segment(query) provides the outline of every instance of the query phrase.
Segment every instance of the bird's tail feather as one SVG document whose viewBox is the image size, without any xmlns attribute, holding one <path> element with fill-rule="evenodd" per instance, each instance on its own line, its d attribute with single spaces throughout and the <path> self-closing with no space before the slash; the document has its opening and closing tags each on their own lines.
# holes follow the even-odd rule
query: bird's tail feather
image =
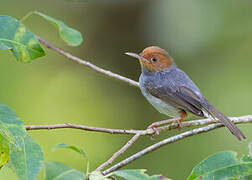
<svg viewBox="0 0 252 180">
<path fill-rule="evenodd" d="M 230 131 L 230 132 L 238 138 L 238 140 L 245 139 L 246 139 L 246 137 L 240 130 L 230 119 L 220 112 L 206 100 L 205 103 L 202 104 L 205 110 L 212 116 L 216 118 L 222 122 Z"/>
</svg>

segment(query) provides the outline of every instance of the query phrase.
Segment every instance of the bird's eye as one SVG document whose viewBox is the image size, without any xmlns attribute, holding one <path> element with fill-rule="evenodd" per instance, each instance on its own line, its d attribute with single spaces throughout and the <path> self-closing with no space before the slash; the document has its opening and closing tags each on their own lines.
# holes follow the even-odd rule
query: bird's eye
<svg viewBox="0 0 252 180">
<path fill-rule="evenodd" d="M 159 58 L 155 56 L 151 58 L 151 61 L 156 62 L 158 59 Z"/>
</svg>

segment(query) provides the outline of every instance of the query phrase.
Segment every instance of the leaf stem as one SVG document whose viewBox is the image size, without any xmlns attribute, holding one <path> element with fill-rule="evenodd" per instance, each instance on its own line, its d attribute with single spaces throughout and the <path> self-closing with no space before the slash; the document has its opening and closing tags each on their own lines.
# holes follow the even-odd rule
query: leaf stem
<svg viewBox="0 0 252 180">
<path fill-rule="evenodd" d="M 24 17 L 20 19 L 20 23 L 21 21 L 22 23 L 28 18 L 35 13 L 35 11 L 31 11 L 27 13 Z"/>
</svg>

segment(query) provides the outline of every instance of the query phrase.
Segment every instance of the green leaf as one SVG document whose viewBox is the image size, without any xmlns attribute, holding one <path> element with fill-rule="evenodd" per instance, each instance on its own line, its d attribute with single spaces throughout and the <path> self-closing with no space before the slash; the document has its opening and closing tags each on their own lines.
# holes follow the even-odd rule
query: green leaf
<svg viewBox="0 0 252 180">
<path fill-rule="evenodd" d="M 44 180 L 83 180 L 85 179 L 85 175 L 81 172 L 73 168 L 61 163 L 57 162 L 46 162 L 45 165 L 45 176 Z"/>
<path fill-rule="evenodd" d="M 109 180 L 109 179 L 102 175 L 101 172 L 97 171 L 93 171 L 95 172 L 90 173 L 88 177 L 89 180 Z"/>
<path fill-rule="evenodd" d="M 65 24 L 61 21 L 49 16 L 39 12 L 35 11 L 34 12 L 34 13 L 42 17 L 48 21 L 52 24 L 56 26 L 59 31 L 60 37 L 68 44 L 72 46 L 77 46 L 81 44 L 83 40 L 82 36 L 80 32 L 72 28 L 71 28 Z"/>
<path fill-rule="evenodd" d="M 0 49 L 4 49 L 3 50 L 9 49 L 10 51 L 11 47 L 6 46 L 4 43 L 0 42 L 0 43 Z"/>
<path fill-rule="evenodd" d="M 81 149 L 75 146 L 69 145 L 62 143 L 61 144 L 57 144 L 57 145 L 53 147 L 52 151 L 54 151 L 58 149 L 63 148 L 70 149 L 76 152 L 81 154 L 87 161 L 88 159 L 88 158 L 85 152 Z"/>
<path fill-rule="evenodd" d="M 22 122 L 9 107 L 5 106 L 7 105 L 0 104 L 0 134 L 1 139 L 0 144 L 1 149 L 7 154 L 4 155 L 9 155 L 9 160 L 8 165 L 16 174 L 21 180 L 31 180 L 35 179 L 38 173 L 42 166 L 43 156 L 42 151 L 40 147 L 27 133 Z M 9 153 L 7 152 L 9 147 Z"/>
<path fill-rule="evenodd" d="M 0 136 L 0 168 L 4 165 L 9 161 L 9 142 L 10 141 L 6 140 L 6 138 L 1 135 Z"/>
<path fill-rule="evenodd" d="M 4 15 L 0 15 L 0 49 L 11 49 L 15 57 L 22 62 L 30 62 L 35 59 L 37 58 L 45 55 L 45 53 L 41 47 L 38 40 L 37 39 L 33 33 L 20 22 L 16 19 L 9 16 Z"/>
<path fill-rule="evenodd" d="M 20 138 L 20 143 L 22 144 L 22 148 L 21 151 L 16 148 L 11 146 L 12 150 L 10 154 L 10 163 L 9 161 L 10 166 L 17 175 L 21 180 L 34 180 L 37 176 L 43 164 L 43 154 L 39 145 L 35 142 L 33 138 L 32 139 L 29 135 L 25 135 L 27 136 Z"/>
<path fill-rule="evenodd" d="M 70 145 L 66 145 L 68 144 L 60 143 L 62 144 L 58 144 L 51 150 L 54 151 L 58 149 L 63 148 L 70 149 L 82 155 L 87 162 L 87 166 L 86 173 L 87 175 L 89 171 L 89 162 L 88 157 L 85 152 L 81 149 L 77 147 Z"/>
<path fill-rule="evenodd" d="M 110 176 L 113 175 L 115 175 L 125 179 L 128 180 L 134 179 L 135 180 L 168 180 L 170 179 L 166 177 L 161 175 L 156 175 L 148 176 L 150 175 L 146 174 L 146 170 L 144 169 L 134 169 L 132 170 L 122 170 L 116 171 L 110 174 Z"/>
<path fill-rule="evenodd" d="M 22 145 L 19 141 L 20 137 L 20 136 L 24 136 L 26 135 L 26 131 L 25 130 L 22 122 L 9 107 L 5 105 L 0 103 L 0 134 L 7 140 L 17 148 L 21 149 Z"/>
<path fill-rule="evenodd" d="M 228 151 L 224 152 L 220 152 L 213 155 L 212 155 L 204 160 L 195 167 L 193 169 L 190 175 L 187 179 L 189 180 L 193 180 L 197 179 L 198 180 L 202 179 L 206 180 L 219 179 L 233 179 L 244 178 L 252 174 L 252 158 L 249 156 L 244 156 L 239 160 L 237 157 L 237 153 L 231 151 Z"/>
</svg>

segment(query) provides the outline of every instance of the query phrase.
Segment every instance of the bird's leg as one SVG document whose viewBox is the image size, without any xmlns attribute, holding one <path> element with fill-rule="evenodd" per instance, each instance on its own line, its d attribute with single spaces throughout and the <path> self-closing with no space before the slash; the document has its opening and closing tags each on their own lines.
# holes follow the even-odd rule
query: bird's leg
<svg viewBox="0 0 252 180">
<path fill-rule="evenodd" d="M 165 120 L 155 122 L 148 126 L 148 130 L 149 128 L 154 130 L 155 134 L 155 135 L 159 135 L 159 131 L 158 131 L 157 127 L 164 124 L 175 122 L 179 122 L 180 118 L 179 117 L 173 118 Z"/>
<path fill-rule="evenodd" d="M 178 130 L 181 130 L 182 128 L 182 123 L 181 122 L 187 117 L 187 113 L 185 111 L 181 111 L 180 115 L 180 119 L 177 121 L 178 125 Z"/>
<path fill-rule="evenodd" d="M 169 123 L 176 122 L 178 123 L 178 128 L 180 129 L 182 128 L 182 124 L 181 123 L 184 119 L 185 118 L 187 117 L 187 113 L 185 111 L 181 111 L 180 116 L 181 117 L 177 117 L 165 120 L 155 122 L 148 126 L 148 128 L 150 128 L 154 130 L 155 131 L 155 135 L 159 135 L 159 132 L 157 128 L 158 126 Z"/>
</svg>

